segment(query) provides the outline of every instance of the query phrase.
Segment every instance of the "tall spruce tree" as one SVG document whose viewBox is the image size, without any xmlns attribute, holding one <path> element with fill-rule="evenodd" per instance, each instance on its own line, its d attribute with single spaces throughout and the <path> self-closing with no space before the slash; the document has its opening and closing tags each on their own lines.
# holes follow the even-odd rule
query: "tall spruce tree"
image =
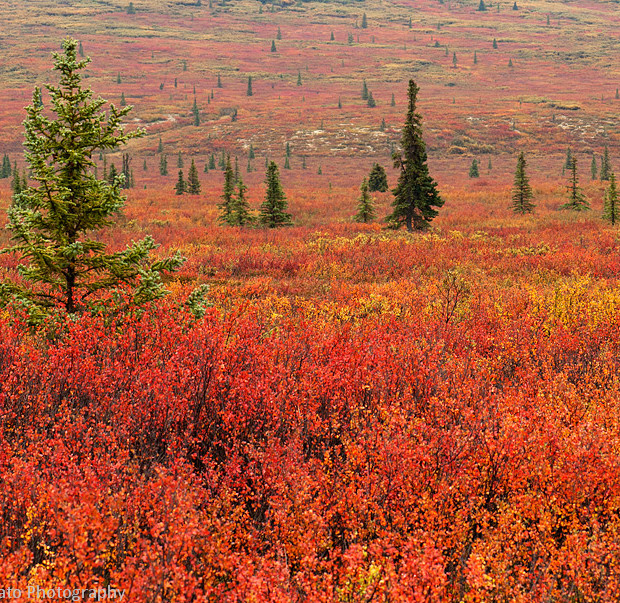
<svg viewBox="0 0 620 603">
<path fill-rule="evenodd" d="M 425 144 L 422 137 L 421 115 L 416 112 L 416 101 L 419 88 L 414 81 L 410 79 L 408 89 L 408 111 L 402 133 L 401 142 L 402 152 L 393 154 L 394 167 L 400 170 L 398 183 L 394 191 L 393 211 L 386 219 L 392 228 L 399 228 L 404 224 L 409 232 L 425 228 L 436 216 L 438 212 L 435 208 L 443 206 L 444 202 L 439 195 L 436 182 L 430 177 L 427 164 L 427 156 Z"/>
<path fill-rule="evenodd" d="M 270 228 L 291 225 L 291 216 L 285 211 L 287 208 L 287 203 L 285 195 L 281 185 L 278 168 L 275 162 L 271 161 L 268 166 L 266 176 L 265 183 L 267 187 L 265 200 L 261 206 L 259 220 L 261 224 Z"/>
<path fill-rule="evenodd" d="M 360 188 L 361 192 L 361 195 L 358 200 L 357 213 L 354 218 L 355 222 L 368 223 L 375 219 L 376 215 L 372 198 L 369 192 L 369 185 L 365 177 Z"/>
<path fill-rule="evenodd" d="M 560 207 L 560 209 L 566 209 L 576 211 L 584 211 L 590 209 L 589 205 L 578 184 L 577 163 L 577 159 L 573 156 L 570 168 L 571 173 L 568 187 L 569 199 L 565 204 Z"/>
<path fill-rule="evenodd" d="M 226 160 L 224 172 L 224 187 L 222 197 L 222 201 L 218 206 L 220 212 L 219 221 L 224 224 L 231 225 L 235 225 L 235 221 L 233 209 L 234 207 L 235 183 L 235 174 L 230 159 L 230 155 L 228 155 Z"/>
<path fill-rule="evenodd" d="M 187 191 L 189 194 L 196 195 L 200 194 L 201 190 L 201 185 L 199 180 L 197 167 L 196 167 L 194 159 L 192 159 L 188 174 L 187 185 Z"/>
<path fill-rule="evenodd" d="M 252 80 L 252 76 L 248 76 L 247 90 L 246 93 L 247 96 L 253 96 Z"/>
<path fill-rule="evenodd" d="M 196 98 L 194 96 L 194 100 L 192 108 L 192 113 L 194 122 L 194 126 L 199 126 L 200 124 L 200 113 L 197 104 Z"/>
<path fill-rule="evenodd" d="M 518 157 L 514 180 L 514 184 L 512 192 L 512 209 L 517 213 L 524 214 L 533 212 L 534 207 L 533 198 L 533 193 L 526 172 L 527 163 L 523 152 Z"/>
<path fill-rule="evenodd" d="M 160 157 L 160 162 L 159 167 L 160 175 L 164 176 L 168 175 L 168 166 L 167 155 L 163 154 Z"/>
<path fill-rule="evenodd" d="M 614 225 L 620 221 L 620 206 L 618 202 L 618 194 L 615 176 L 613 172 L 610 174 L 609 185 L 605 192 L 603 218 L 608 221 L 613 225 Z"/>
<path fill-rule="evenodd" d="M 597 176 L 597 163 L 595 155 L 592 156 L 591 167 L 591 178 L 592 180 L 596 180 Z"/>
<path fill-rule="evenodd" d="M 130 108 L 103 110 L 106 101 L 100 98 L 93 99 L 92 90 L 82 87 L 82 71 L 91 59 L 77 60 L 78 41 L 67 38 L 62 45 L 63 53 L 54 53 L 54 68 L 60 75 L 59 85 L 46 85 L 54 118 L 43 115 L 40 89 L 35 87 L 32 105 L 26 109 L 25 132 L 26 161 L 37 185 L 27 187 L 16 196 L 8 212 L 10 230 L 15 245 L 5 251 L 19 254 L 22 283 L 2 282 L 0 292 L 4 302 L 14 301 L 26 307 L 32 322 L 39 322 L 52 312 L 63 311 L 69 314 L 114 308 L 115 304 L 103 303 L 101 297 L 123 288 L 129 292 L 131 304 L 136 307 L 166 294 L 161 278 L 162 273 L 178 269 L 184 261 L 181 255 L 151 263 L 150 252 L 157 246 L 151 237 L 135 242 L 125 250 L 111 253 L 95 233 L 112 224 L 112 219 L 124 205 L 125 198 L 120 194 L 121 178 L 109 184 L 96 178 L 93 154 L 117 148 L 131 138 L 142 135 L 143 131 L 125 132 L 122 123 Z"/>
</svg>

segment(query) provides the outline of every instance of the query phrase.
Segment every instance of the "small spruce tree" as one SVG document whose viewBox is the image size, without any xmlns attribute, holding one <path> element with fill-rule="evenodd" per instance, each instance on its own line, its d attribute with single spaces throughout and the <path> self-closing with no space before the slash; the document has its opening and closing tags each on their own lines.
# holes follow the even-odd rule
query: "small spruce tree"
<svg viewBox="0 0 620 603">
<path fill-rule="evenodd" d="M 566 209 L 576 211 L 584 211 L 590 209 L 589 205 L 578 184 L 577 163 L 577 159 L 573 156 L 570 168 L 571 174 L 568 188 L 569 198 L 567 202 L 559 208 L 562 209 Z"/>
<path fill-rule="evenodd" d="M 199 126 L 200 124 L 200 113 L 197 104 L 196 98 L 194 96 L 194 100 L 192 108 L 193 120 L 194 126 Z"/>
<path fill-rule="evenodd" d="M 250 212 L 250 207 L 246 197 L 247 188 L 240 177 L 237 182 L 237 188 L 236 193 L 232 201 L 232 217 L 231 215 L 232 224 L 238 226 L 245 226 L 253 222 L 253 217 Z"/>
<path fill-rule="evenodd" d="M 597 176 L 597 163 L 595 155 L 592 156 L 591 167 L 591 180 L 596 180 Z"/>
<path fill-rule="evenodd" d="M 479 167 L 478 162 L 476 158 L 475 157 L 472 161 L 469 171 L 469 177 L 472 178 L 478 178 L 479 176 Z"/>
<path fill-rule="evenodd" d="M 362 18 L 361 24 L 361 28 L 365 29 L 368 28 L 367 16 L 365 12 L 364 11 Z"/>
<path fill-rule="evenodd" d="M 387 175 L 385 169 L 379 163 L 375 163 L 372 168 L 369 175 L 368 180 L 368 187 L 370 192 L 385 192 L 388 190 L 388 186 Z"/>
<path fill-rule="evenodd" d="M 277 165 L 272 161 L 268 165 L 265 183 L 267 187 L 265 200 L 261 206 L 259 220 L 262 225 L 272 228 L 289 225 L 291 224 L 291 216 L 285 211 L 287 208 L 287 201 L 280 182 L 279 173 Z"/>
<path fill-rule="evenodd" d="M 373 96 L 371 91 L 368 91 L 368 95 L 367 104 L 368 107 L 372 108 L 376 107 L 376 102 Z"/>
<path fill-rule="evenodd" d="M 534 208 L 533 197 L 533 193 L 529 184 L 529 180 L 526 174 L 526 160 L 523 152 L 521 152 L 518 159 L 516 168 L 512 193 L 512 209 L 517 213 L 523 214 L 532 212 Z"/>
<path fill-rule="evenodd" d="M 358 200 L 357 213 L 354 218 L 355 222 L 368 223 L 375 219 L 376 215 L 372 198 L 369 192 L 369 185 L 365 177 L 360 188 L 361 192 L 361 195 Z"/>
<path fill-rule="evenodd" d="M 620 207 L 618 203 L 618 194 L 614 172 L 610 173 L 609 185 L 605 192 L 604 199 L 604 205 L 603 218 L 611 223 L 613 227 L 620 219 Z"/>
<path fill-rule="evenodd" d="M 200 194 L 201 190 L 201 185 L 198 176 L 198 171 L 194 159 L 192 159 L 188 174 L 187 187 L 187 191 L 189 194 L 196 195 Z"/>
<path fill-rule="evenodd" d="M 609 155 L 609 150 L 607 145 L 605 145 L 603 155 L 601 159 L 600 180 L 602 181 L 606 181 L 610 180 L 610 176 L 612 171 Z"/>
<path fill-rule="evenodd" d="M 160 157 L 160 162 L 159 167 L 160 175 L 164 176 L 168 175 L 168 168 L 167 155 L 163 154 Z"/>
<path fill-rule="evenodd" d="M 219 222 L 230 225 L 235 225 L 235 220 L 233 210 L 234 206 L 235 184 L 235 174 L 231 163 L 230 156 L 228 156 L 226 162 L 224 173 L 224 187 L 222 197 L 222 201 L 218 206 L 220 213 Z"/>
<path fill-rule="evenodd" d="M 178 175 L 178 179 L 175 185 L 175 195 L 183 195 L 187 190 L 187 184 L 184 178 L 183 170 L 179 168 Z"/>
<path fill-rule="evenodd" d="M 246 95 L 249 96 L 253 96 L 252 79 L 251 75 L 250 77 L 249 75 L 248 80 Z"/>
<path fill-rule="evenodd" d="M 271 52 L 275 53 L 277 50 L 276 45 L 274 40 L 272 40 L 271 47 Z"/>
</svg>

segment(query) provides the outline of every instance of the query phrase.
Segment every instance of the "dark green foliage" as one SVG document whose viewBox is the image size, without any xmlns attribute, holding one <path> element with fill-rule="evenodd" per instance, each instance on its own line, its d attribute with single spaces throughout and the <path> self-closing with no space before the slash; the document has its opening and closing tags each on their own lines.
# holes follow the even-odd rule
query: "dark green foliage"
<svg viewBox="0 0 620 603">
<path fill-rule="evenodd" d="M 564 164 L 564 168 L 567 169 L 571 169 L 571 168 L 573 161 L 573 157 L 571 147 L 567 148 L 566 156 Z"/>
<path fill-rule="evenodd" d="M 368 99 L 368 95 L 369 93 L 367 85 L 366 80 L 363 80 L 363 83 L 361 96 L 362 100 L 366 100 Z"/>
<path fill-rule="evenodd" d="M 529 184 L 529 180 L 526 174 L 526 160 L 523 152 L 521 152 L 518 159 L 515 173 L 514 184 L 512 192 L 512 209 L 517 213 L 523 214 L 532 212 L 534 208 L 533 197 L 533 193 Z"/>
<path fill-rule="evenodd" d="M 131 159 L 128 153 L 124 153 L 122 156 L 122 166 L 121 173 L 123 177 L 122 188 L 126 189 L 133 188 L 134 184 L 133 179 L 133 173 L 130 168 Z"/>
<path fill-rule="evenodd" d="M 334 41 L 335 40 L 334 33 L 332 30 L 330 37 L 330 41 Z"/>
<path fill-rule="evenodd" d="M 224 174 L 224 187 L 222 197 L 222 201 L 218 206 L 220 212 L 219 221 L 224 224 L 234 226 L 235 222 L 233 211 L 234 205 L 235 183 L 235 175 L 231 163 L 230 156 L 227 156 Z"/>
<path fill-rule="evenodd" d="M 492 160 L 490 156 L 488 160 L 488 164 L 487 168 L 489 172 L 491 171 L 493 166 L 492 165 Z"/>
<path fill-rule="evenodd" d="M 240 177 L 237 181 L 237 190 L 232 202 L 231 225 L 240 226 L 244 226 L 252 223 L 254 219 L 250 212 L 250 207 L 246 197 L 247 188 Z"/>
<path fill-rule="evenodd" d="M 569 199 L 566 204 L 562 205 L 559 209 L 567 209 L 575 211 L 584 211 L 590 209 L 589 205 L 578 184 L 577 165 L 577 160 L 574 156 L 572 159 L 570 168 L 571 172 L 568 189 Z"/>
<path fill-rule="evenodd" d="M 285 160 L 284 169 L 291 169 L 290 166 L 289 157 L 287 156 L 286 155 Z"/>
<path fill-rule="evenodd" d="M 301 86 L 302 84 L 302 80 L 300 71 L 298 71 L 297 86 Z"/>
<path fill-rule="evenodd" d="M 146 159 L 144 159 L 143 162 L 143 171 L 148 171 L 148 168 Z"/>
<path fill-rule="evenodd" d="M 391 99 L 391 106 L 394 107 L 396 106 L 395 100 L 395 96 L 393 92 L 392 94 Z"/>
<path fill-rule="evenodd" d="M 162 153 L 164 149 L 162 139 L 160 135 L 159 139 L 157 151 L 158 153 Z"/>
<path fill-rule="evenodd" d="M 591 167 L 591 179 L 594 180 L 597 178 L 597 163 L 595 155 L 592 156 Z"/>
<path fill-rule="evenodd" d="M 479 167 L 478 162 L 476 158 L 475 157 L 472 161 L 469 171 L 469 177 L 472 178 L 478 178 L 479 176 Z"/>
<path fill-rule="evenodd" d="M 271 47 L 271 52 L 277 52 L 277 50 L 276 45 L 274 40 L 272 40 Z"/>
<path fill-rule="evenodd" d="M 249 159 L 254 159 L 255 157 L 255 151 L 253 145 L 254 144 L 251 144 L 249 149 L 249 153 L 248 155 Z"/>
<path fill-rule="evenodd" d="M 277 35 L 276 34 L 276 39 L 280 40 L 282 39 L 282 35 L 281 31 L 280 26 L 278 26 Z"/>
<path fill-rule="evenodd" d="M 286 144 L 285 151 L 286 157 L 290 157 L 291 155 L 290 144 L 288 141 Z"/>
<path fill-rule="evenodd" d="M 486 11 L 487 9 L 484 0 L 480 0 L 479 5 L 477 10 L 480 11 Z"/>
<path fill-rule="evenodd" d="M 261 206 L 259 220 L 262 225 L 270 228 L 291 225 L 291 216 L 285 211 L 287 208 L 287 201 L 280 182 L 279 173 L 277 165 L 272 160 L 267 169 L 265 183 L 267 187 L 265 200 Z"/>
<path fill-rule="evenodd" d="M 435 208 L 441 207 L 444 203 L 437 191 L 437 184 L 430 176 L 428 171 L 426 147 L 422 137 L 421 115 L 416 112 L 416 99 L 420 88 L 410 79 L 408 90 L 408 110 L 405 123 L 402 132 L 401 142 L 402 152 L 393 154 L 394 167 L 400 170 L 399 180 L 397 186 L 394 190 L 393 212 L 386 218 L 391 227 L 398 228 L 404 224 L 409 231 L 426 228 L 438 212 Z"/>
<path fill-rule="evenodd" d="M 319 165 L 317 172 L 318 175 L 322 175 L 322 167 Z"/>
<path fill-rule="evenodd" d="M 252 81 L 252 77 L 250 76 L 249 75 L 248 80 L 246 95 L 249 96 L 253 96 Z"/>
<path fill-rule="evenodd" d="M 611 165 L 609 157 L 609 152 L 607 144 L 604 149 L 603 155 L 601 159 L 601 166 L 600 173 L 599 177 L 601 181 L 606 181 L 610 180 L 610 178 L 612 171 Z"/>
<path fill-rule="evenodd" d="M 184 194 L 187 190 L 187 184 L 184 178 L 183 170 L 179 169 L 178 173 L 178 177 L 177 181 L 175 185 L 175 194 L 180 195 Z"/>
<path fill-rule="evenodd" d="M 515 1 L 512 8 L 514 9 L 512 10 L 516 10 L 514 11 L 518 10 L 518 6 L 516 1 Z"/>
<path fill-rule="evenodd" d="M 372 168 L 369 175 L 368 180 L 368 187 L 370 192 L 385 192 L 388 190 L 388 186 L 387 175 L 384 168 L 379 163 L 375 163 Z"/>
<path fill-rule="evenodd" d="M 168 175 L 168 168 L 167 155 L 163 154 L 160 157 L 160 162 L 159 167 L 160 175 L 164 176 Z"/>
<path fill-rule="evenodd" d="M 618 194 L 614 172 L 610 173 L 609 186 L 605 192 L 603 218 L 608 221 L 614 226 L 620 219 L 620 207 L 618 203 Z"/>
<path fill-rule="evenodd" d="M 125 98 L 124 91 L 121 96 L 120 102 L 120 106 L 122 107 L 126 107 L 127 105 L 127 103 Z"/>
<path fill-rule="evenodd" d="M 112 165 L 111 163 L 107 177 L 107 181 L 110 185 L 114 185 L 117 182 L 118 178 L 118 171 L 113 163 Z M 119 187 L 120 185 L 120 180 L 119 182 Z"/>
<path fill-rule="evenodd" d="M 306 158 L 304 155 L 302 158 L 302 169 L 306 170 L 305 169 L 307 168 L 306 163 Z"/>
<path fill-rule="evenodd" d="M 494 37 L 493 42 L 493 44 L 492 45 L 494 49 L 497 49 L 498 48 L 498 44 L 496 39 Z"/>
<path fill-rule="evenodd" d="M 223 88 L 223 87 L 221 79 L 221 75 L 219 74 L 218 73 L 217 80 L 217 88 Z M 213 94 L 212 97 L 213 99 Z"/>
<path fill-rule="evenodd" d="M 201 188 L 200 182 L 198 176 L 198 171 L 196 167 L 194 159 L 192 159 L 190 167 L 188 174 L 187 187 L 187 191 L 189 194 L 196 195 L 200 194 Z"/>
<path fill-rule="evenodd" d="M 366 223 L 370 222 L 375 219 L 376 215 L 372 198 L 369 192 L 369 186 L 365 177 L 360 188 L 361 192 L 361 195 L 358 200 L 357 213 L 354 218 L 355 222 Z"/>
<path fill-rule="evenodd" d="M 349 33 L 348 36 L 348 44 L 351 45 L 353 44 L 354 38 L 353 34 Z"/>
<path fill-rule="evenodd" d="M 215 157 L 214 153 L 212 153 L 209 159 L 209 169 L 212 170 L 216 168 L 216 164 Z"/>
<path fill-rule="evenodd" d="M 184 167 L 184 163 L 181 151 L 179 151 L 177 157 L 177 168 L 181 169 Z"/>
<path fill-rule="evenodd" d="M 187 71 L 187 60 L 183 59 L 182 62 L 182 69 L 184 72 Z"/>
<path fill-rule="evenodd" d="M 120 74 L 120 72 L 117 73 L 117 78 L 116 80 L 117 84 L 121 84 L 122 82 Z"/>
<path fill-rule="evenodd" d="M 453 52 L 453 56 L 452 60 L 453 64 L 453 67 L 456 67 L 457 65 L 457 59 L 456 52 Z"/>
<path fill-rule="evenodd" d="M 377 107 L 376 106 L 376 102 L 373 96 L 371 91 L 368 91 L 367 106 L 371 108 Z"/>
<path fill-rule="evenodd" d="M 367 17 L 366 13 L 363 13 L 361 25 L 361 28 L 366 29 L 368 26 Z"/>
<path fill-rule="evenodd" d="M 510 57 L 508 64 L 509 67 L 513 67 L 513 62 L 511 58 Z"/>
<path fill-rule="evenodd" d="M 0 179 L 11 177 L 12 171 L 10 160 L 7 154 L 4 154 L 2 161 L 2 164 L 0 168 Z"/>
<path fill-rule="evenodd" d="M 192 111 L 194 122 L 194 126 L 199 126 L 200 124 L 200 115 L 199 110 L 197 104 L 196 98 L 194 98 L 193 106 L 192 107 Z"/>
<path fill-rule="evenodd" d="M 129 291 L 132 305 L 140 305 L 165 295 L 160 273 L 178 269 L 183 262 L 181 255 L 151 263 L 149 256 L 156 245 L 150 236 L 121 251 L 109 254 L 100 236 L 91 238 L 91 234 L 100 231 L 113 223 L 112 219 L 123 207 L 125 199 L 120 193 L 120 178 L 109 184 L 96 178 L 93 154 L 103 150 L 112 150 L 134 137 L 144 135 L 141 130 L 125 134 L 122 123 L 130 108 L 116 109 L 113 105 L 107 113 L 102 109 L 106 101 L 94 98 L 91 90 L 82 88 L 80 71 L 86 67 L 90 59 L 77 61 L 77 41 L 68 39 L 63 42 L 64 54 L 54 54 L 54 69 L 61 74 L 59 86 L 46 86 L 51 98 L 51 108 L 54 118 L 43 115 L 40 104 L 41 90 L 35 87 L 32 106 L 28 107 L 25 128 L 26 161 L 37 185 L 21 189 L 8 211 L 9 226 L 15 246 L 5 251 L 18 253 L 22 261 L 19 270 L 23 284 L 3 282 L 0 289 L 5 302 L 12 300 L 26 307 L 32 322 L 39 322 L 52 312 L 62 309 L 68 313 L 119 310 L 119 306 L 98 301 L 99 294 L 124 288 Z"/>
<path fill-rule="evenodd" d="M 473 62 L 474 64 L 478 64 L 477 51 L 475 51 L 474 54 Z"/>
<path fill-rule="evenodd" d="M 82 43 L 80 40 L 79 44 L 78 53 L 81 56 L 79 57 L 84 57 L 84 52 Z"/>
<path fill-rule="evenodd" d="M 383 132 L 385 131 L 386 127 L 386 123 L 384 118 L 382 118 L 382 121 L 380 125 L 380 131 Z"/>
<path fill-rule="evenodd" d="M 127 14 L 136 14 L 136 11 L 133 2 L 130 2 L 127 8 Z"/>
</svg>

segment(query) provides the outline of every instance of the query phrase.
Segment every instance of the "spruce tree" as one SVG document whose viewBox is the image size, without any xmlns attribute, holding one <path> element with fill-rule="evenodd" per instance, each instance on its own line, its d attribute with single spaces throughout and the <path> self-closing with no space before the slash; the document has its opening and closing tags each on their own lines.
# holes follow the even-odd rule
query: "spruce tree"
<svg viewBox="0 0 620 603">
<path fill-rule="evenodd" d="M 128 189 L 133 187 L 133 179 L 132 172 L 130 168 L 131 158 L 127 152 L 122 155 L 122 165 L 121 174 L 123 175 L 123 179 L 122 188 Z"/>
<path fill-rule="evenodd" d="M 610 173 L 609 185 L 605 192 L 604 199 L 604 207 L 603 218 L 608 221 L 614 226 L 620 219 L 620 207 L 618 203 L 618 194 L 614 172 Z"/>
<path fill-rule="evenodd" d="M 175 194 L 180 195 L 184 194 L 187 190 L 187 184 L 184 178 L 183 170 L 179 168 L 178 175 L 178 179 L 175 185 Z"/>
<path fill-rule="evenodd" d="M 477 51 L 474 51 L 474 55 L 473 62 L 474 64 L 478 64 Z"/>
<path fill-rule="evenodd" d="M 237 190 L 232 202 L 232 206 L 231 225 L 244 226 L 253 223 L 253 218 L 250 212 L 250 207 L 246 197 L 247 188 L 244 184 L 240 177 L 237 182 Z"/>
<path fill-rule="evenodd" d="M 160 175 L 164 176 L 168 175 L 168 168 L 167 155 L 163 154 L 160 157 L 160 163 L 159 167 Z"/>
<path fill-rule="evenodd" d="M 523 152 L 521 152 L 518 158 L 512 193 L 512 209 L 517 213 L 523 214 L 532 212 L 534 208 L 533 197 L 533 193 L 529 184 L 529 180 L 526 174 L 526 160 Z"/>
<path fill-rule="evenodd" d="M 379 164 L 375 163 L 372 168 L 369 175 L 368 180 L 368 187 L 370 192 L 386 192 L 388 188 L 387 176 L 384 168 Z"/>
<path fill-rule="evenodd" d="M 80 40 L 78 49 L 78 53 L 83 59 L 84 55 L 84 52 L 82 43 Z"/>
<path fill-rule="evenodd" d="M 162 139 L 160 135 L 159 140 L 157 152 L 159 153 L 162 153 L 164 149 Z"/>
<path fill-rule="evenodd" d="M 364 12 L 362 17 L 361 28 L 365 29 L 368 27 L 367 16 L 365 12 Z"/>
<path fill-rule="evenodd" d="M 422 137 L 421 115 L 416 112 L 416 101 L 419 88 L 414 81 L 410 79 L 408 89 L 408 111 L 402 133 L 401 142 L 402 152 L 393 154 L 394 167 L 400 170 L 399 180 L 394 192 L 393 211 L 386 219 L 393 228 L 398 228 L 404 224 L 409 232 L 427 227 L 438 212 L 435 208 L 441 207 L 444 203 L 436 189 L 437 184 L 430 176 L 428 171 L 426 147 Z"/>
<path fill-rule="evenodd" d="M 376 102 L 373 96 L 371 91 L 368 91 L 367 107 L 372 108 L 376 107 Z"/>
<path fill-rule="evenodd" d="M 253 96 L 252 81 L 252 77 L 250 76 L 249 75 L 248 80 L 246 95 L 249 96 Z"/>
<path fill-rule="evenodd" d="M 255 158 L 255 151 L 253 145 L 254 144 L 251 144 L 249 150 L 248 158 L 251 160 Z"/>
<path fill-rule="evenodd" d="M 361 192 L 361 195 L 358 200 L 357 213 L 354 218 L 355 222 L 368 223 L 375 219 L 376 215 L 372 198 L 369 192 L 369 186 L 365 177 L 360 188 Z"/>
<path fill-rule="evenodd" d="M 197 104 L 196 98 L 194 96 L 194 103 L 193 101 L 192 111 L 194 122 L 194 126 L 199 126 L 200 124 L 200 115 L 199 110 Z"/>
<path fill-rule="evenodd" d="M 571 173 L 568 189 L 569 197 L 568 202 L 560 207 L 560 209 L 567 209 L 575 211 L 584 211 L 590 209 L 589 205 L 578 184 L 577 165 L 577 159 L 573 156 L 570 167 Z"/>
<path fill-rule="evenodd" d="M 214 153 L 212 153 L 209 159 L 209 169 L 212 170 L 216 169 L 216 162 Z"/>
<path fill-rule="evenodd" d="M 603 155 L 601 159 L 600 180 L 602 181 L 606 181 L 610 180 L 610 176 L 612 171 L 611 165 L 609 157 L 609 152 L 608 147 L 609 146 L 605 145 Z"/>
<path fill-rule="evenodd" d="M 475 157 L 472 161 L 469 171 L 469 177 L 472 178 L 478 178 L 479 176 L 479 169 L 478 162 L 476 158 Z"/>
<path fill-rule="evenodd" d="M 218 73 L 217 80 L 217 88 L 221 88 L 223 87 L 221 79 L 221 75 L 219 74 Z M 212 97 L 213 99 L 213 94 Z"/>
<path fill-rule="evenodd" d="M 595 155 L 592 156 L 591 167 L 591 179 L 594 180 L 597 178 L 597 163 Z"/>
<path fill-rule="evenodd" d="M 394 107 L 396 106 L 394 93 L 392 93 L 391 100 L 391 106 Z"/>
<path fill-rule="evenodd" d="M 271 52 L 275 53 L 277 50 L 276 45 L 274 40 L 272 40 L 271 47 Z"/>
<path fill-rule="evenodd" d="M 265 200 L 261 206 L 259 220 L 261 224 L 270 228 L 291 225 L 291 216 L 284 211 L 287 209 L 287 201 L 280 182 L 279 171 L 275 162 L 271 161 L 267 169 L 265 183 L 267 187 Z"/>
<path fill-rule="evenodd" d="M 188 174 L 187 187 L 187 191 L 189 194 L 196 195 L 200 194 L 201 190 L 201 185 L 198 176 L 198 171 L 196 167 L 194 159 L 192 159 L 190 167 Z"/>
<path fill-rule="evenodd" d="M 570 147 L 568 148 L 567 149 L 566 156 L 564 164 L 564 168 L 567 169 L 571 169 L 573 158 L 572 152 Z"/>
<path fill-rule="evenodd" d="M 332 32 L 331 30 L 330 41 L 334 41 L 335 39 L 333 30 Z"/>
<path fill-rule="evenodd" d="M 182 169 L 184 166 L 184 162 L 182 156 L 181 151 L 178 152 L 177 161 L 177 168 Z"/>
<path fill-rule="evenodd" d="M 285 160 L 284 169 L 291 169 L 290 167 L 290 163 L 288 155 L 287 157 L 286 155 Z"/>
<path fill-rule="evenodd" d="M 302 86 L 302 80 L 300 71 L 298 71 L 297 86 Z"/>
<path fill-rule="evenodd" d="M 498 44 L 496 39 L 494 37 L 492 45 L 494 49 L 497 49 L 498 48 Z"/>
<path fill-rule="evenodd" d="M 235 224 L 233 209 L 234 207 L 235 181 L 235 176 L 229 154 L 227 157 L 224 173 L 224 187 L 222 197 L 222 201 L 218 206 L 220 212 L 219 221 L 224 224 L 231 225 Z"/>
<path fill-rule="evenodd" d="M 480 0 L 478 8 L 478 11 L 485 11 L 487 10 L 486 6 L 484 2 L 484 0 Z"/>
<path fill-rule="evenodd" d="M 279 25 L 278 28 L 276 37 L 279 41 L 280 40 L 282 39 L 282 35 L 281 30 Z"/>
<path fill-rule="evenodd" d="M 121 96 L 120 102 L 120 106 L 122 107 L 126 107 L 127 105 L 127 103 L 125 98 L 124 91 Z"/>
<path fill-rule="evenodd" d="M 363 80 L 363 84 L 361 96 L 362 100 L 368 100 L 368 95 L 369 93 L 367 85 L 366 80 Z"/>
<path fill-rule="evenodd" d="M 111 184 L 96 179 L 93 155 L 101 150 L 112 150 L 134 137 L 141 136 L 143 131 L 125 132 L 122 123 L 130 108 L 103 110 L 106 101 L 100 98 L 93 99 L 92 90 L 82 87 L 82 71 L 91 59 L 77 60 L 78 41 L 67 38 L 62 45 L 63 53 L 54 53 L 54 68 L 60 75 L 59 84 L 46 86 L 51 98 L 52 117 L 42 114 L 40 89 L 35 87 L 32 105 L 28 107 L 25 128 L 26 159 L 36 185 L 28 187 L 17 195 L 8 211 L 9 226 L 15 246 L 7 250 L 19 254 L 22 262 L 19 268 L 22 283 L 2 282 L 0 292 L 4 301 L 15 301 L 26 307 L 32 322 L 38 322 L 51 312 L 60 310 L 70 314 L 86 311 L 109 311 L 112 306 L 102 301 L 101 296 L 122 288 L 129 291 L 131 305 L 137 306 L 160 297 L 166 293 L 161 280 L 161 273 L 178 269 L 183 262 L 181 255 L 151 263 L 149 255 L 157 244 L 149 237 L 134 243 L 125 250 L 109 253 L 100 237 L 91 235 L 114 223 L 112 219 L 123 207 L 125 199 L 120 193 L 120 177 Z"/>
</svg>

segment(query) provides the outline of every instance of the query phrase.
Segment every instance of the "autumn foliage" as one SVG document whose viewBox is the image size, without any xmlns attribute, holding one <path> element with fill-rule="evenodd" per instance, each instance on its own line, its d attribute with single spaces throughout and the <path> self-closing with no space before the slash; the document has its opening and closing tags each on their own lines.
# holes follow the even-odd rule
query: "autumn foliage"
<svg viewBox="0 0 620 603">
<path fill-rule="evenodd" d="M 0 325 L 0 582 L 24 587 L 28 584 L 127 588 L 130 601 L 478 601 L 615 600 L 620 591 L 617 567 L 620 500 L 618 377 L 620 350 L 617 237 L 603 222 L 535 223 L 521 217 L 512 224 L 480 231 L 467 226 L 420 235 L 381 231 L 371 226 L 334 227 L 324 231 L 295 228 L 280 232 L 213 229 L 201 248 L 197 243 L 172 297 L 144 312 L 111 323 L 88 316 L 32 334 L 17 316 L 3 315 Z M 182 306 L 186 279 L 211 281 L 213 307 L 198 322 Z"/>
</svg>

